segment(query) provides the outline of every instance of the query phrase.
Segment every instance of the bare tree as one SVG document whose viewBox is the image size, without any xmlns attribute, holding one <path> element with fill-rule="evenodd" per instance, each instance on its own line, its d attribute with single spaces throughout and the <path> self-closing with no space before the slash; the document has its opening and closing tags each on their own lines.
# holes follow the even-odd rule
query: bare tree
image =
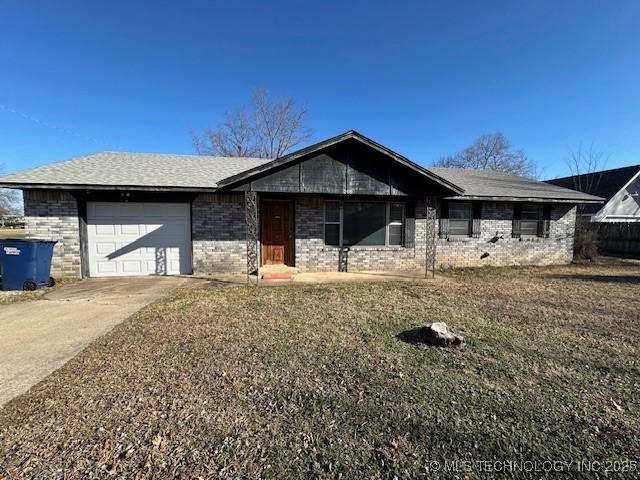
<svg viewBox="0 0 640 480">
<path fill-rule="evenodd" d="M 504 134 L 499 132 L 491 134 L 483 134 L 471 145 L 458 153 L 440 158 L 434 162 L 434 166 L 457 168 L 463 168 L 498 171 L 535 178 L 536 172 L 535 165 L 522 150 L 514 150 Z"/>
<path fill-rule="evenodd" d="M 19 202 L 19 194 L 16 190 L 6 189 L 0 188 L 0 216 L 9 215 L 14 215 L 18 213 L 20 209 Z M 0 173 L 4 171 L 4 165 L 0 163 Z"/>
<path fill-rule="evenodd" d="M 603 154 L 605 153 L 592 142 L 588 147 L 584 147 L 581 142 L 576 149 L 571 149 L 569 156 L 565 161 L 573 177 L 574 189 L 583 192 L 590 193 L 597 189 L 602 177 L 601 171 L 605 168 L 608 158 Z"/>
<path fill-rule="evenodd" d="M 592 142 L 587 148 L 580 143 L 576 149 L 571 149 L 566 163 L 571 173 L 574 189 L 582 192 L 595 194 L 602 178 L 602 172 L 608 160 L 603 151 Z M 592 260 L 598 255 L 598 242 L 597 229 L 591 222 L 591 213 L 588 209 L 593 206 L 578 203 L 575 227 L 574 244 L 574 258 Z"/>
<path fill-rule="evenodd" d="M 200 133 L 192 131 L 193 146 L 200 155 L 274 158 L 281 157 L 311 139 L 313 132 L 306 125 L 308 111 L 306 105 L 300 104 L 290 97 L 280 98 L 272 98 L 265 88 L 256 88 L 252 95 L 251 106 L 248 110 L 243 108 L 226 112 L 223 121 L 215 127 L 205 129 Z"/>
<path fill-rule="evenodd" d="M 7 189 L 0 189 L 0 216 L 14 214 L 16 210 L 15 206 L 17 199 L 14 191 Z"/>
</svg>

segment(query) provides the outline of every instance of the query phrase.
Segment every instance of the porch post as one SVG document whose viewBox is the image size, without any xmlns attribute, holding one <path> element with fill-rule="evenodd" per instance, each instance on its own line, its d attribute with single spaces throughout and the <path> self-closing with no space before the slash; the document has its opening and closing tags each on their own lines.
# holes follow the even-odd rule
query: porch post
<svg viewBox="0 0 640 480">
<path fill-rule="evenodd" d="M 248 191 L 245 194 L 246 237 L 247 251 L 247 276 L 248 280 L 250 275 L 258 272 L 258 233 L 259 229 L 258 224 L 258 201 L 256 192 Z"/>
<path fill-rule="evenodd" d="M 425 261 L 425 278 L 435 278 L 436 246 L 436 197 L 430 196 L 425 199 L 426 218 L 425 237 L 425 246 L 426 250 Z"/>
</svg>

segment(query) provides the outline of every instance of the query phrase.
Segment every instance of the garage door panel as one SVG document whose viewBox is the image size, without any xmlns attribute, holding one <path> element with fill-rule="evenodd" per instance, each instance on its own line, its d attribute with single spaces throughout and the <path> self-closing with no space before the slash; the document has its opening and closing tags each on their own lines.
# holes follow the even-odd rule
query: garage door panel
<svg viewBox="0 0 640 480">
<path fill-rule="evenodd" d="M 104 235 L 111 236 L 115 235 L 117 225 L 109 225 L 97 224 L 99 225 L 95 225 L 96 233 L 98 235 Z"/>
<path fill-rule="evenodd" d="M 176 206 L 174 206 L 167 209 L 167 216 L 171 218 L 173 217 L 178 218 L 182 218 L 185 214 L 184 207 Z"/>
<path fill-rule="evenodd" d="M 118 249 L 117 244 L 116 242 L 99 242 L 95 244 L 95 253 L 102 255 L 107 255 L 111 253 L 116 251 Z"/>
<path fill-rule="evenodd" d="M 133 235 L 138 236 L 144 233 L 148 233 L 145 231 L 141 232 L 141 230 L 146 230 L 145 226 L 144 225 L 134 224 L 124 224 L 126 225 L 121 225 L 119 229 L 122 234 L 125 235 Z"/>
<path fill-rule="evenodd" d="M 156 263 L 155 259 L 153 260 L 147 260 L 146 263 L 146 267 L 148 271 L 156 271 Z"/>
<path fill-rule="evenodd" d="M 123 260 L 121 264 L 122 264 L 122 272 L 128 274 L 142 274 L 144 271 L 142 264 L 144 263 L 139 260 Z"/>
<path fill-rule="evenodd" d="M 146 204 L 143 209 L 143 213 L 146 217 L 153 218 L 158 218 L 169 219 L 176 216 L 175 212 L 179 212 L 177 216 L 181 219 L 185 217 L 185 209 L 180 206 L 165 206 L 158 204 Z"/>
<path fill-rule="evenodd" d="M 117 264 L 112 262 L 100 261 L 99 260 L 96 264 L 97 266 L 97 270 L 98 276 L 100 275 L 117 273 Z"/>
<path fill-rule="evenodd" d="M 87 220 L 89 265 L 90 275 L 95 276 L 177 274 L 187 274 L 191 272 L 190 204 L 125 203 L 91 202 L 87 206 Z"/>
<path fill-rule="evenodd" d="M 117 207 L 112 204 L 107 203 L 103 204 L 94 203 L 91 208 L 88 209 L 88 213 L 97 218 L 103 217 L 107 217 L 113 214 Z"/>
<path fill-rule="evenodd" d="M 143 210 L 142 205 L 135 203 L 123 203 L 121 204 L 117 204 L 118 215 L 124 218 L 134 218 L 132 217 L 138 218 L 143 215 Z"/>
</svg>

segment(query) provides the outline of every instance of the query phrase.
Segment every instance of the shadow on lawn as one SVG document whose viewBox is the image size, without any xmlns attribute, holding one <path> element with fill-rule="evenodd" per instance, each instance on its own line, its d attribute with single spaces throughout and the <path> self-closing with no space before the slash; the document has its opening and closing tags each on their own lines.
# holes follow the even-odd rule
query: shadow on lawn
<svg viewBox="0 0 640 480">
<path fill-rule="evenodd" d="M 547 275 L 545 278 L 567 280 L 576 280 L 609 283 L 634 284 L 640 284 L 640 275 L 600 275 L 578 274 L 567 274 L 565 275 Z"/>
<path fill-rule="evenodd" d="M 425 344 L 422 342 L 423 332 L 423 328 L 415 328 L 413 329 L 406 330 L 396 335 L 396 338 L 401 341 L 415 346 L 421 346 Z"/>
</svg>

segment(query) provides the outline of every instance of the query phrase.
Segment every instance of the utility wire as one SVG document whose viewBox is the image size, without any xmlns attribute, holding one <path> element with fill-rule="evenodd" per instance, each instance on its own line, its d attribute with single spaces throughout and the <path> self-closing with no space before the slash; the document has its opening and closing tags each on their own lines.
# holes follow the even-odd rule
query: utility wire
<svg viewBox="0 0 640 480">
<path fill-rule="evenodd" d="M 88 135 L 80 133 L 72 129 L 65 127 L 56 125 L 46 121 L 42 120 L 31 115 L 17 110 L 4 104 L 0 104 L 0 110 L 19 116 L 29 121 L 49 129 L 88 141 L 98 146 L 105 146 L 110 145 L 106 142 L 98 140 Z M 112 150 L 110 147 L 106 149 Z"/>
</svg>

